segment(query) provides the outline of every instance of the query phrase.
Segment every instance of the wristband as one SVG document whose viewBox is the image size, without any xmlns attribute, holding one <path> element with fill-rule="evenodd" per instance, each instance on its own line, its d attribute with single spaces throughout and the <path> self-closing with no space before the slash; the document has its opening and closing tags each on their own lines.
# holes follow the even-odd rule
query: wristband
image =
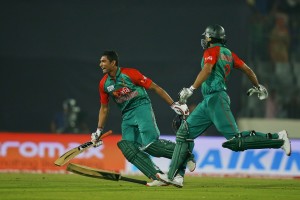
<svg viewBox="0 0 300 200">
<path fill-rule="evenodd" d="M 98 127 L 97 130 L 98 131 L 102 132 L 103 130 L 103 128 L 102 127 Z"/>
<path fill-rule="evenodd" d="M 192 92 L 196 89 L 193 85 L 191 86 L 189 87 L 191 88 L 189 88 Z"/>
</svg>

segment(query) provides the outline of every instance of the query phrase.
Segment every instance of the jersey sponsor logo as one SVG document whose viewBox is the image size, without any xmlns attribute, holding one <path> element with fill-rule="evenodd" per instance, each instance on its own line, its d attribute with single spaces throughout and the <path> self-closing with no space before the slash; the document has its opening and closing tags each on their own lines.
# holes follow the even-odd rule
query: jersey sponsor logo
<svg viewBox="0 0 300 200">
<path fill-rule="evenodd" d="M 131 90 L 127 87 L 123 87 L 113 92 L 113 96 L 117 98 L 118 98 L 131 92 Z"/>
<path fill-rule="evenodd" d="M 212 56 L 207 56 L 209 57 L 205 57 L 205 61 L 209 61 L 208 60 L 212 61 L 213 60 Z"/>
<path fill-rule="evenodd" d="M 133 91 L 131 90 L 127 87 L 123 87 L 117 90 L 112 93 L 117 103 L 122 103 L 131 99 L 137 96 L 138 94 L 138 92 L 137 91 Z"/>
<path fill-rule="evenodd" d="M 115 99 L 117 103 L 122 103 L 129 100 L 134 98 L 134 97 L 138 96 L 138 92 L 136 91 L 134 91 L 128 94 Z"/>
<path fill-rule="evenodd" d="M 114 88 L 115 90 L 114 85 L 111 85 L 107 87 L 108 92 L 110 92 L 114 90 Z"/>
<path fill-rule="evenodd" d="M 147 80 L 147 77 L 145 76 L 142 77 L 144 78 L 139 81 L 143 84 L 145 84 Z"/>
</svg>

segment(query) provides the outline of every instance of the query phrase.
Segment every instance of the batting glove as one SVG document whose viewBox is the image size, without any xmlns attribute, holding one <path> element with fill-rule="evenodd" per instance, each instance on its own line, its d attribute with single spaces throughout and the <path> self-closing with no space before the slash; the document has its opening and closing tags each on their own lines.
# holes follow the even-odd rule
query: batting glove
<svg viewBox="0 0 300 200">
<path fill-rule="evenodd" d="M 266 88 L 262 85 L 259 84 L 259 87 L 256 87 L 254 86 L 247 91 L 247 95 L 250 96 L 255 93 L 257 93 L 259 99 L 262 100 L 266 99 L 268 96 L 268 92 Z"/>
<path fill-rule="evenodd" d="M 179 93 L 179 102 L 182 104 L 186 104 L 187 100 L 193 93 L 193 91 L 196 89 L 192 86 L 189 88 L 183 88 Z"/>
<path fill-rule="evenodd" d="M 178 102 L 174 102 L 171 106 L 171 108 L 177 113 L 175 114 L 182 115 L 189 115 L 189 110 L 187 105 L 185 104 L 181 104 Z"/>
<path fill-rule="evenodd" d="M 103 144 L 102 140 L 100 140 L 100 138 L 103 133 L 103 129 L 101 128 L 97 128 L 96 132 L 93 132 L 91 135 L 91 140 L 94 144 L 94 147 L 98 147 Z"/>
</svg>

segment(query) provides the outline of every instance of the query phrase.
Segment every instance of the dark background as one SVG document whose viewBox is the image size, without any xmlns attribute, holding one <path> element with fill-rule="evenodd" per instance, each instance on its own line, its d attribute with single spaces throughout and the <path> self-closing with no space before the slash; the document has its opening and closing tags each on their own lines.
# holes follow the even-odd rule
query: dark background
<svg viewBox="0 0 300 200">
<path fill-rule="evenodd" d="M 86 120 L 92 132 L 97 127 L 99 104 L 98 83 L 103 75 L 98 66 L 101 52 L 108 49 L 117 50 L 120 60 L 120 66 L 136 68 L 166 90 L 175 99 L 180 89 L 191 85 L 200 70 L 200 63 L 203 51 L 200 43 L 201 35 L 208 24 L 220 24 L 225 28 L 228 40 L 228 47 L 242 58 L 246 60 L 248 29 L 247 22 L 251 11 L 244 1 L 236 0 L 212 0 L 208 1 L 190 0 L 173 0 L 169 1 L 157 0 L 96 1 L 70 0 L 61 1 L 55 0 L 50 1 L 34 0 L 12 0 L 0 2 L 0 21 L 1 25 L 0 38 L 0 131 L 50 132 L 50 123 L 55 113 L 61 109 L 63 100 L 67 98 L 75 98 L 78 104 L 86 114 Z M 153 92 L 149 91 L 159 128 L 163 134 L 173 134 L 171 122 L 175 114 L 164 101 Z M 241 90 L 241 72 L 235 71 L 229 82 L 229 93 L 231 97 L 233 114 L 240 110 L 240 96 L 246 92 Z M 120 133 L 121 115 L 115 104 L 111 104 L 111 112 L 106 128 Z M 190 103 L 201 101 L 200 90 L 192 97 Z"/>
</svg>

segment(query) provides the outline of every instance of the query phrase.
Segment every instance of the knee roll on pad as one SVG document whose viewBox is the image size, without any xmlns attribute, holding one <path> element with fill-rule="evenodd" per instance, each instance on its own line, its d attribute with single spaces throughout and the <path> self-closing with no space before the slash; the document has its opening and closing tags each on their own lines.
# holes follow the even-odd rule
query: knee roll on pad
<svg viewBox="0 0 300 200">
<path fill-rule="evenodd" d="M 126 159 L 133 164 L 144 174 L 148 177 L 154 180 L 156 180 L 156 173 L 161 171 L 155 165 L 150 158 L 149 155 L 139 149 L 139 144 L 134 142 L 123 140 L 121 141 L 119 141 L 117 145 L 122 152 Z"/>
<path fill-rule="evenodd" d="M 255 149 L 274 148 L 279 148 L 283 145 L 284 141 L 280 139 L 271 139 L 261 136 L 255 135 L 255 132 L 250 132 L 253 133 L 247 136 L 243 136 L 239 134 L 233 138 L 227 141 L 222 144 L 222 147 L 230 149 L 234 151 L 243 151 L 249 149 Z"/>
<path fill-rule="evenodd" d="M 168 140 L 160 139 L 150 144 L 144 151 L 151 155 L 151 156 L 158 157 L 163 157 L 171 159 L 172 158 L 173 152 L 175 148 L 175 143 Z"/>
<path fill-rule="evenodd" d="M 187 122 L 185 121 L 183 121 L 179 129 L 176 134 L 176 141 L 178 141 L 185 142 L 189 136 L 189 132 Z"/>
</svg>

